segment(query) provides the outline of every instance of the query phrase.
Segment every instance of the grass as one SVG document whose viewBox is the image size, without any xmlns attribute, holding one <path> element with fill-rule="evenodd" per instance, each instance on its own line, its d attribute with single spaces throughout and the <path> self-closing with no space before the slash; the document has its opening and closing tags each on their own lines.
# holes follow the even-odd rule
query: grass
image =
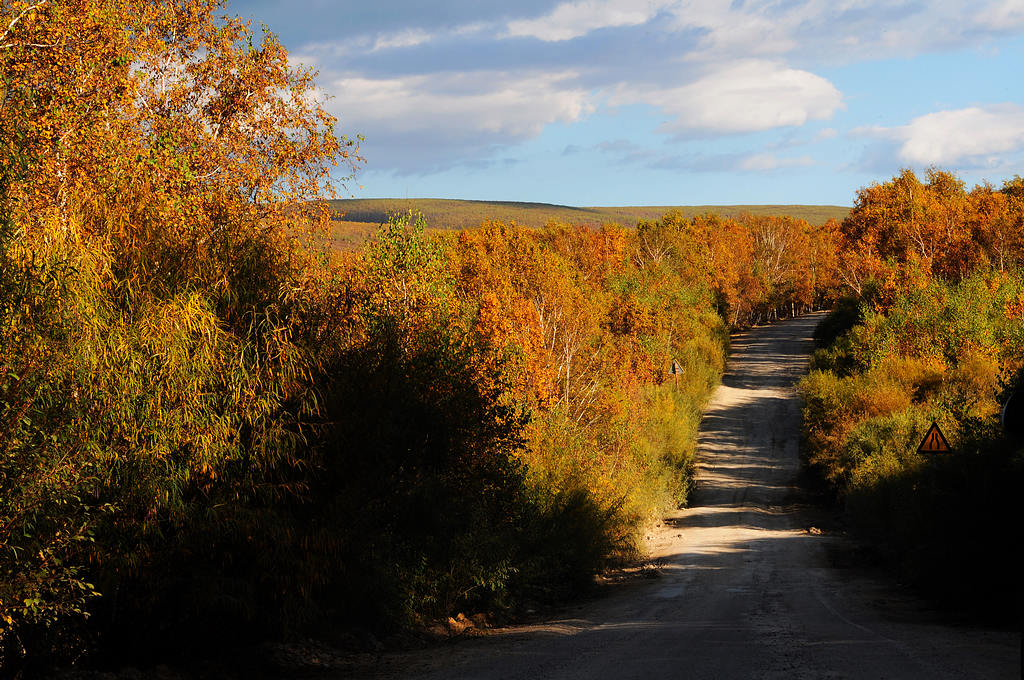
<svg viewBox="0 0 1024 680">
<path fill-rule="evenodd" d="M 593 224 L 616 223 L 625 226 L 634 226 L 638 220 L 655 220 L 672 210 L 678 210 L 688 217 L 708 213 L 716 213 L 726 217 L 733 217 L 745 212 L 757 215 L 784 215 L 804 219 L 813 224 L 821 224 L 831 218 L 842 220 L 850 212 L 848 207 L 823 205 L 646 206 L 620 207 L 576 207 L 542 203 L 440 199 L 344 199 L 329 202 L 337 217 L 332 223 L 331 237 L 335 247 L 344 250 L 358 249 L 372 234 L 376 225 L 386 222 L 390 214 L 414 211 L 422 213 L 429 228 L 459 230 L 475 227 L 487 220 L 514 222 L 524 227 L 539 228 L 552 221 L 570 224 Z"/>
</svg>

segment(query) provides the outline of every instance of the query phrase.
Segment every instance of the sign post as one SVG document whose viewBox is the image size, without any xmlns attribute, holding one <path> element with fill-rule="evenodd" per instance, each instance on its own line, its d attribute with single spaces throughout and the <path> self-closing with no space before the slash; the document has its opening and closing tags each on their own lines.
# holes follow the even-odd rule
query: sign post
<svg viewBox="0 0 1024 680">
<path fill-rule="evenodd" d="M 669 372 L 673 376 L 674 380 L 675 389 L 678 390 L 678 380 L 679 376 L 682 372 L 682 369 L 678 362 L 673 358 L 671 362 L 671 366 Z"/>
<path fill-rule="evenodd" d="M 923 440 L 916 451 L 923 455 L 930 455 L 931 461 L 931 483 L 933 500 L 938 492 L 937 468 L 936 455 L 942 453 L 950 453 L 951 449 L 948 442 L 935 421 L 933 421 Z"/>
<path fill-rule="evenodd" d="M 943 453 L 950 453 L 951 449 L 948 442 L 935 421 L 933 421 L 923 440 L 916 451 L 923 455 L 930 455 L 931 459 L 932 494 L 934 496 L 938 488 L 936 454 Z"/>
</svg>

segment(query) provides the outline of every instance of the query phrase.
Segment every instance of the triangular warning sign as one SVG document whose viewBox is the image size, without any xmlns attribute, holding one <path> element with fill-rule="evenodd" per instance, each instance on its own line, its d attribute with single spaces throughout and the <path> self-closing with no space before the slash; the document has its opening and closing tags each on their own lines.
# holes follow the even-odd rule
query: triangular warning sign
<svg viewBox="0 0 1024 680">
<path fill-rule="evenodd" d="M 951 449 L 946 439 L 936 423 L 933 422 L 917 450 L 920 454 L 949 453 Z"/>
</svg>

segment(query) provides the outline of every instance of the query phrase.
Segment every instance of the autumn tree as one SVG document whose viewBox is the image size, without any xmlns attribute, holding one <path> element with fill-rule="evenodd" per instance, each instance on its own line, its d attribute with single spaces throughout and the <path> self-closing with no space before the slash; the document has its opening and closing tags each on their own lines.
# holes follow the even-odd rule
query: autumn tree
<svg viewBox="0 0 1024 680">
<path fill-rule="evenodd" d="M 1020 263 L 1024 248 L 1024 184 L 1018 176 L 1005 182 L 1002 188 L 997 190 L 989 183 L 985 182 L 975 187 L 969 194 L 970 208 L 969 225 L 972 235 L 972 240 L 981 250 L 976 259 L 983 258 L 1001 271 Z"/>
<path fill-rule="evenodd" d="M 121 602 L 104 610 L 105 623 L 132 628 L 133 616 L 157 602 L 178 622 L 203 620 L 195 614 L 229 592 L 277 593 L 262 602 L 271 612 L 283 599 L 308 592 L 308 569 L 260 568 L 296 534 L 271 531 L 307 486 L 311 452 L 302 443 L 318 408 L 310 377 L 317 360 L 301 322 L 316 294 L 311 234 L 327 216 L 320 199 L 331 195 L 332 174 L 340 161 L 346 175 L 358 162 L 356 144 L 339 136 L 308 71 L 293 67 L 276 36 L 255 34 L 243 20 L 219 16 L 220 0 L 172 0 L 168 2 L 14 0 L 0 4 L 0 222 L 0 448 L 3 452 L 0 494 L 0 642 L 17 655 L 21 638 L 47 624 L 82 619 L 92 590 L 121 592 Z M 181 574 L 194 570 L 210 576 L 181 598 Z M 242 556 L 249 569 L 226 571 L 221 567 Z"/>
<path fill-rule="evenodd" d="M 808 269 L 810 287 L 814 294 L 813 306 L 818 307 L 835 299 L 838 295 L 841 284 L 839 273 L 841 256 L 841 238 L 840 223 L 834 219 L 830 219 L 822 225 L 811 228 L 810 233 Z"/>
<path fill-rule="evenodd" d="M 951 173 L 932 168 L 926 172 L 926 182 L 921 182 L 912 170 L 906 169 L 887 182 L 859 189 L 853 210 L 842 224 L 843 237 L 866 256 L 871 254 L 883 261 L 889 259 L 902 262 L 918 260 L 925 266 L 945 276 L 962 277 L 975 266 L 976 251 L 968 224 L 971 210 L 964 182 Z"/>
<path fill-rule="evenodd" d="M 165 285 L 201 279 L 211 285 L 231 281 L 232 273 L 223 261 L 250 240 L 290 238 L 327 214 L 311 200 L 330 193 L 330 174 L 339 159 L 350 164 L 356 160 L 354 143 L 335 135 L 334 120 L 315 91 L 311 72 L 290 67 L 286 52 L 274 34 L 255 35 L 241 19 L 217 16 L 222 0 L 178 0 L 168 3 L 44 1 L 6 3 L 0 24 L 7 27 L 0 40 L 4 77 L 0 125 L 18 131 L 17 146 L 32 159 L 32 171 L 10 191 L 21 222 L 30 230 L 47 229 L 111 245 L 126 276 L 145 282 L 159 280 Z"/>
<path fill-rule="evenodd" d="M 809 241 L 810 226 L 803 220 L 797 220 L 787 217 L 764 217 L 747 215 L 740 221 L 750 233 L 753 246 L 752 256 L 755 275 L 760 281 L 764 296 L 762 313 L 773 318 L 788 306 L 792 314 L 796 305 L 805 306 L 813 301 L 814 293 L 806 270 L 810 262 Z"/>
</svg>

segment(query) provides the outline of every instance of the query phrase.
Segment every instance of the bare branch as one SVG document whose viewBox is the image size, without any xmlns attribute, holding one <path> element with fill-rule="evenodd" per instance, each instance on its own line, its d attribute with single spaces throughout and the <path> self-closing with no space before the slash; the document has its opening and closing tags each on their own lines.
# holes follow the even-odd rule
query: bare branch
<svg viewBox="0 0 1024 680">
<path fill-rule="evenodd" d="M 0 42 L 6 39 L 17 23 L 27 14 L 45 5 L 50 0 L 40 0 L 39 2 L 24 9 L 8 25 L 3 34 L 0 34 Z M 9 47 L 13 45 L 4 45 L 0 44 L 0 48 Z M 35 47 L 42 47 L 46 45 L 28 45 Z"/>
</svg>

